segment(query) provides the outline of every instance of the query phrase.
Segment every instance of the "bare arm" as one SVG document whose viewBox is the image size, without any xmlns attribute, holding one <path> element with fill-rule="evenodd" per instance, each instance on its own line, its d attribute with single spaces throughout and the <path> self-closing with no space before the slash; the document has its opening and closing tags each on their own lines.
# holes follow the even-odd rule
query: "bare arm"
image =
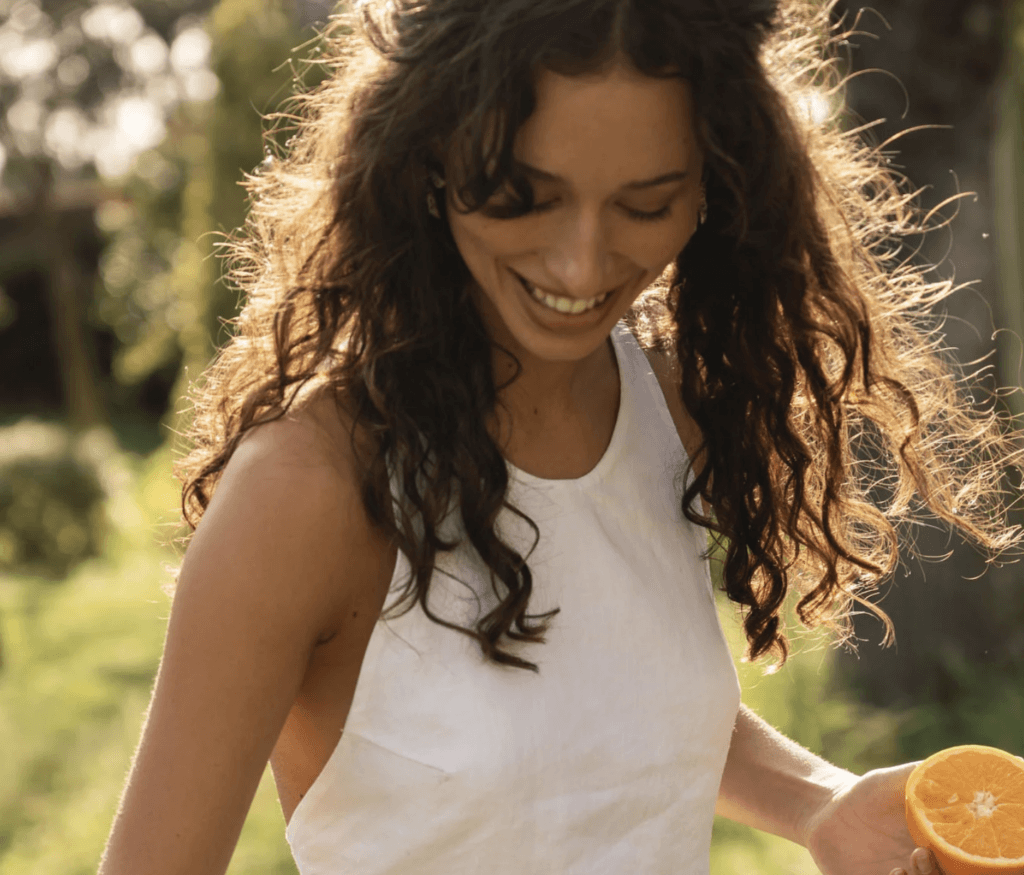
<svg viewBox="0 0 1024 875">
<path fill-rule="evenodd" d="M 373 534 L 369 532 L 354 483 L 319 447 L 313 428 L 282 422 L 260 427 L 236 450 L 186 553 L 168 625 L 162 658 L 141 738 L 100 866 L 99 875 L 224 875 L 263 772 L 304 677 L 310 654 L 354 593 L 372 579 Z"/>
<path fill-rule="evenodd" d="M 716 805 L 716 814 L 805 846 L 804 835 L 808 819 L 832 798 L 832 794 L 856 778 L 854 774 L 829 763 L 784 736 L 742 704 L 735 726 Z"/>
</svg>

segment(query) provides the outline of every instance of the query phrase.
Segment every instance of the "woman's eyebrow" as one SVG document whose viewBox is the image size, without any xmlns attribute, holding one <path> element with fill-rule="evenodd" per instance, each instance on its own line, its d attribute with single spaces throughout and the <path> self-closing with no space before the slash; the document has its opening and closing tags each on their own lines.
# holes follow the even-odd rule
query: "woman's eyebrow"
<svg viewBox="0 0 1024 875">
<path fill-rule="evenodd" d="M 639 190 L 655 187 L 683 179 L 689 174 L 685 171 L 674 171 L 649 179 L 629 182 L 623 185 L 622 189 Z M 512 159 L 515 168 L 524 174 L 544 181 L 568 185 L 567 179 L 532 166 L 516 159 Z"/>
</svg>

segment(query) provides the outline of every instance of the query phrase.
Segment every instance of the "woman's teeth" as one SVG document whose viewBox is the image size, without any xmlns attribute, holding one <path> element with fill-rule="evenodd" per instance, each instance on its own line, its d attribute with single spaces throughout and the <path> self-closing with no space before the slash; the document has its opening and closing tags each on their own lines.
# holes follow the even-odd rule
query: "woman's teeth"
<svg viewBox="0 0 1024 875">
<path fill-rule="evenodd" d="M 604 302 L 611 293 L 610 291 L 590 300 L 576 300 L 562 297 L 558 297 L 542 292 L 522 277 L 519 277 L 524 286 L 534 299 L 548 307 L 562 313 L 576 315 L 590 310 Z"/>
</svg>

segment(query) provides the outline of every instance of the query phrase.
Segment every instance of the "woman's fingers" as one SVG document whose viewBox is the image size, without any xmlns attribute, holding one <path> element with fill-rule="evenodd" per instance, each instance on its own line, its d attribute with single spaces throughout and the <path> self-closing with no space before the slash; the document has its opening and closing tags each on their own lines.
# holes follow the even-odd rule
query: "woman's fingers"
<svg viewBox="0 0 1024 875">
<path fill-rule="evenodd" d="M 911 857 L 911 868 L 910 873 L 905 869 L 899 867 L 892 870 L 888 875 L 924 875 L 941 875 L 930 852 L 925 848 L 917 848 L 913 853 Z"/>
<path fill-rule="evenodd" d="M 929 875 L 937 872 L 937 867 L 936 862 L 933 858 L 931 852 L 926 848 L 917 848 L 912 855 L 912 864 L 914 867 L 914 872 L 923 875 Z"/>
</svg>

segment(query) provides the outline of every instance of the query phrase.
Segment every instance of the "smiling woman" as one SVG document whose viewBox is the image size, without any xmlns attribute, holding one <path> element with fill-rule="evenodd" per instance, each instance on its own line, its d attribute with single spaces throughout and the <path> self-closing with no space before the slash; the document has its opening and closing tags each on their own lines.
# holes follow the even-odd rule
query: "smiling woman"
<svg viewBox="0 0 1024 875">
<path fill-rule="evenodd" d="M 454 241 L 473 278 L 469 294 L 490 336 L 503 351 L 494 358 L 494 370 L 501 380 L 514 361 L 522 368 L 505 400 L 511 420 L 529 431 L 533 423 L 577 419 L 587 411 L 602 385 L 615 384 L 615 365 L 607 343 L 612 328 L 685 246 L 696 228 L 702 193 L 702 155 L 694 126 L 692 99 L 687 83 L 679 78 L 655 79 L 639 74 L 621 54 L 610 63 L 607 75 L 572 77 L 545 71 L 537 78 L 535 111 L 520 127 L 515 138 L 511 187 L 525 192 L 520 202 L 503 192 L 477 212 L 458 201 L 457 184 L 445 188 L 452 199 L 449 222 Z M 447 158 L 449 177 L 457 177 L 462 167 L 457 143 Z"/>
<path fill-rule="evenodd" d="M 973 406 L 922 322 L 927 307 L 953 290 L 896 260 L 900 238 L 922 222 L 880 156 L 807 105 L 807 95 L 835 86 L 829 9 L 805 0 L 362 0 L 325 34 L 322 54 L 334 75 L 295 103 L 299 127 L 285 154 L 247 182 L 254 199 L 246 226 L 225 247 L 245 303 L 235 335 L 194 390 L 193 450 L 181 462 L 184 516 L 195 530 L 177 581 L 165 652 L 142 742 L 101 873 L 223 873 L 266 761 L 273 766 L 293 854 L 303 875 L 351 871 L 368 875 L 706 873 L 714 811 L 808 846 L 823 875 L 886 875 L 915 851 L 899 804 L 907 766 L 854 776 L 793 745 L 741 706 L 738 679 L 718 622 L 706 551 L 709 531 L 724 550 L 724 592 L 744 608 L 749 658 L 789 653 L 778 617 L 792 589 L 801 621 L 849 636 L 849 606 L 871 590 L 896 566 L 896 526 L 920 506 L 993 553 L 1021 546 L 1024 534 L 1005 525 L 1005 470 L 1021 461 L 1020 434 Z"/>
</svg>

